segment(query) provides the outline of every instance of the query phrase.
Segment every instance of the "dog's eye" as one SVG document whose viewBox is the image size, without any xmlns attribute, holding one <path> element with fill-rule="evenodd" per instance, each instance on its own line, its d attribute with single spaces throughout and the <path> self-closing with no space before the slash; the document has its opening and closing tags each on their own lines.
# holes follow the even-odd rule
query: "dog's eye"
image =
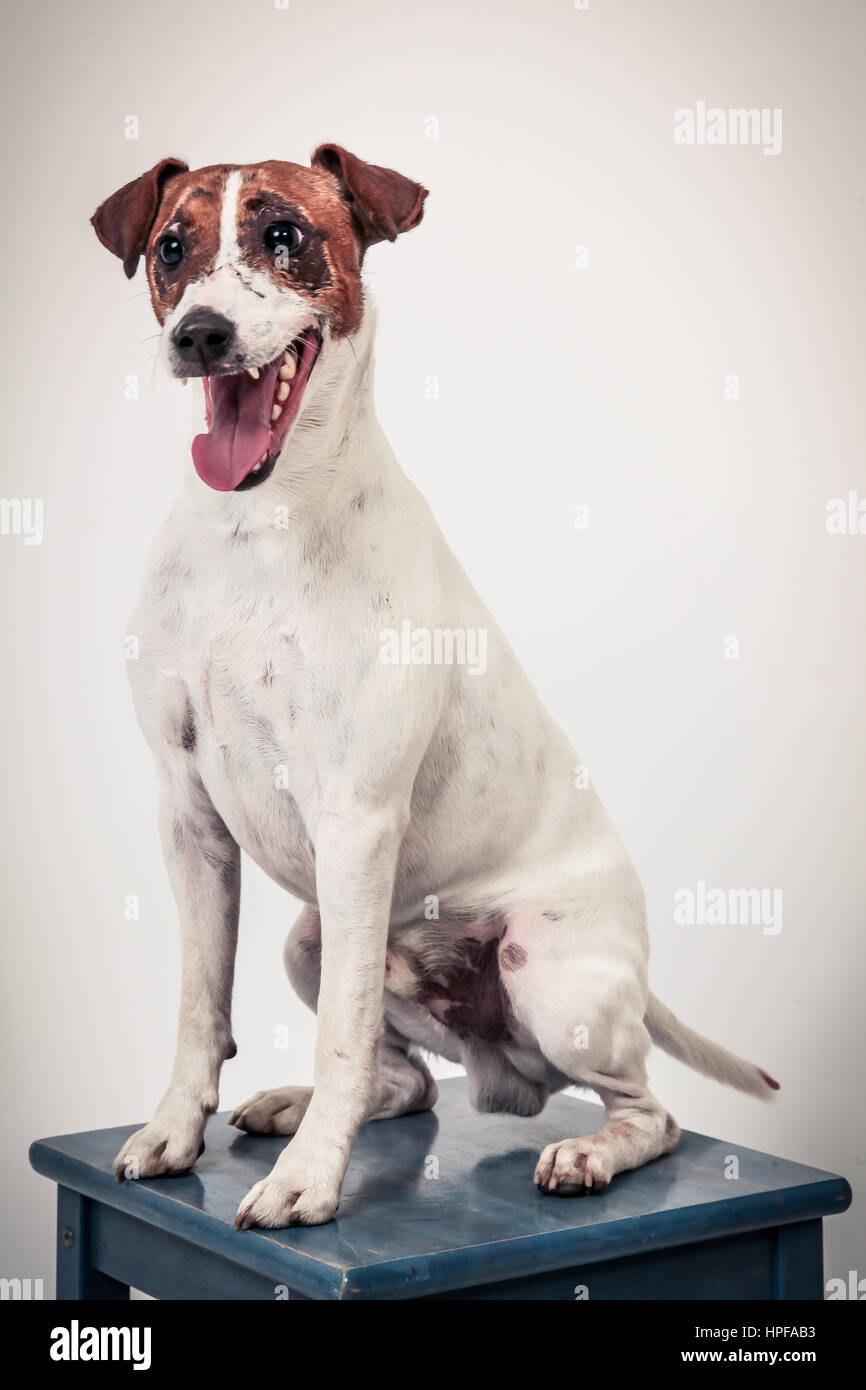
<svg viewBox="0 0 866 1390">
<path fill-rule="evenodd" d="M 288 255 L 294 254 L 298 249 L 303 239 L 303 235 L 297 226 L 287 221 L 279 221 L 269 225 L 264 232 L 264 243 L 269 250 L 275 253 L 281 249 Z"/>
<path fill-rule="evenodd" d="M 168 266 L 176 266 L 182 258 L 184 251 L 183 243 L 174 235 L 168 235 L 161 238 L 158 244 L 158 253 L 163 263 Z"/>
</svg>

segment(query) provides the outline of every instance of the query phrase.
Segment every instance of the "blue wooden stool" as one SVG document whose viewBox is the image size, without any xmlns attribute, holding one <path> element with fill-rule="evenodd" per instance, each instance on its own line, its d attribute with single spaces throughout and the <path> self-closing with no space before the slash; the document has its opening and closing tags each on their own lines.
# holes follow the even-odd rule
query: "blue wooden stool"
<svg viewBox="0 0 866 1390">
<path fill-rule="evenodd" d="M 479 1115 L 470 1108 L 463 1079 L 443 1082 L 436 1111 L 364 1126 L 353 1150 L 338 1218 L 324 1227 L 235 1232 L 232 1223 L 240 1199 L 269 1170 L 286 1140 L 240 1134 L 220 1114 L 208 1124 L 207 1148 L 192 1172 L 182 1177 L 116 1183 L 111 1161 L 135 1125 L 36 1141 L 29 1152 L 33 1168 L 58 1183 L 58 1299 L 127 1299 L 130 1286 L 163 1299 L 642 1299 L 823 1299 L 822 1217 L 848 1208 L 851 1188 L 840 1177 L 686 1131 L 675 1153 L 619 1177 L 602 1196 L 564 1199 L 538 1194 L 531 1179 L 539 1149 L 551 1141 L 595 1131 L 601 1123 L 600 1106 L 556 1096 L 537 1119 Z"/>
</svg>

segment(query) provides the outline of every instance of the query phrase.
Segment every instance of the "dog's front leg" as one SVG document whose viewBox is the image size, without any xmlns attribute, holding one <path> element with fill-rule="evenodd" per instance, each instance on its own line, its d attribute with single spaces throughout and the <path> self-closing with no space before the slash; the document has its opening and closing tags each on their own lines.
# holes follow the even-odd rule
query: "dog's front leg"
<svg viewBox="0 0 866 1390">
<path fill-rule="evenodd" d="M 181 928 L 182 976 L 176 1054 L 170 1083 L 150 1123 L 129 1138 L 114 1162 L 118 1180 L 179 1173 L 191 1168 L 204 1148 L 203 1137 L 206 1120 L 217 1109 L 219 1077 L 223 1061 L 236 1053 L 231 1031 L 230 1008 L 237 938 L 240 886 L 240 851 L 193 771 L 166 768 L 161 778 L 160 824 L 164 853 L 177 903 Z"/>
<path fill-rule="evenodd" d="M 326 813 L 320 821 L 316 838 L 317 890 L 322 926 L 322 955 L 314 1088 L 310 1105 L 296 1134 L 267 1177 L 253 1187 L 239 1207 L 235 1225 L 239 1227 L 320 1224 L 335 1215 L 353 1138 L 362 1123 L 378 1106 L 377 1048 L 382 1028 L 384 979 L 388 924 L 397 855 L 404 825 L 397 813 L 379 812 L 362 814 Z"/>
</svg>

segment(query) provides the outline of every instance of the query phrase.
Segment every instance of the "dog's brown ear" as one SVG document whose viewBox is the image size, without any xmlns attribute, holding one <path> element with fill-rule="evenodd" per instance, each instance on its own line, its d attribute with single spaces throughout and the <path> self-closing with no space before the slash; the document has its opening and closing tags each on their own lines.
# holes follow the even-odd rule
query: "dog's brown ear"
<svg viewBox="0 0 866 1390">
<path fill-rule="evenodd" d="M 316 149 L 312 157 L 311 164 L 325 169 L 337 178 L 359 233 L 363 250 L 382 240 L 394 241 L 399 234 L 415 227 L 421 221 L 427 190 L 393 170 L 366 163 L 336 144 L 323 144 Z"/>
<path fill-rule="evenodd" d="M 165 182 L 174 174 L 188 171 L 188 165 L 183 161 L 170 157 L 162 160 L 147 172 L 124 186 L 102 203 L 90 220 L 101 243 L 110 251 L 121 259 L 126 276 L 130 279 L 134 274 L 140 257 L 145 250 L 147 239 L 156 216 Z"/>
</svg>

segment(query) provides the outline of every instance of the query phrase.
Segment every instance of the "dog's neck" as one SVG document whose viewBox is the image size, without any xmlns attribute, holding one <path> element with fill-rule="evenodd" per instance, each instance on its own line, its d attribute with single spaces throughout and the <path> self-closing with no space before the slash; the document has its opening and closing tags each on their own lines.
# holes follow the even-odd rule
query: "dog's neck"
<svg viewBox="0 0 866 1390">
<path fill-rule="evenodd" d="M 327 338 L 315 370 L 315 389 L 308 394 L 303 410 L 269 479 L 261 487 L 242 492 L 218 493 L 206 488 L 196 477 L 189 480 L 187 497 L 204 524 L 221 531 L 239 526 L 246 535 L 278 526 L 291 531 L 318 530 L 350 509 L 354 500 L 382 482 L 383 474 L 396 466 L 377 419 L 373 397 L 375 310 L 368 301 L 360 327 L 351 337 L 337 340 Z"/>
</svg>

